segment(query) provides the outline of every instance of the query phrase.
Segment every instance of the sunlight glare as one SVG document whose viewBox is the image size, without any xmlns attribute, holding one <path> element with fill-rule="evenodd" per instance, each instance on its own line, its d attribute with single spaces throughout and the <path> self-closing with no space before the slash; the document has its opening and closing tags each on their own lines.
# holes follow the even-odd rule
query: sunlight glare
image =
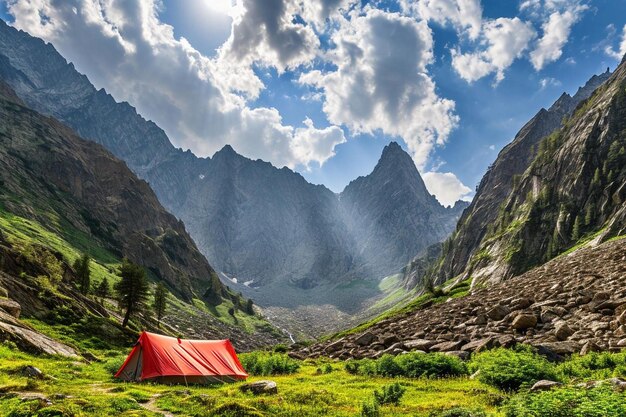
<svg viewBox="0 0 626 417">
<path fill-rule="evenodd" d="M 233 0 L 205 0 L 205 2 L 211 10 L 228 15 L 231 11 L 233 7 Z"/>
</svg>

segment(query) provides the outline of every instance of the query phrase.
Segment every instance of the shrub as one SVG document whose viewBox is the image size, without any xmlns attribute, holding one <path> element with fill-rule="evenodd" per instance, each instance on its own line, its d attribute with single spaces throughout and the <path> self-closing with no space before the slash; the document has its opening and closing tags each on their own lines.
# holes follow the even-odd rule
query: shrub
<svg viewBox="0 0 626 417">
<path fill-rule="evenodd" d="M 626 376 L 626 352 L 615 353 L 603 352 L 599 353 L 593 352 L 583 356 L 574 356 L 569 360 L 561 364 L 557 367 L 558 371 L 567 377 L 584 378 L 604 379 L 616 376 Z"/>
<path fill-rule="evenodd" d="M 391 404 L 398 405 L 402 396 L 405 394 L 406 388 L 402 387 L 399 383 L 394 383 L 392 384 L 383 386 L 380 391 L 376 390 L 374 392 L 374 396 L 375 402 L 381 405 Z"/>
<path fill-rule="evenodd" d="M 470 366 L 473 371 L 480 370 L 478 378 L 482 382 L 493 386 L 505 391 L 517 390 L 523 386 L 530 385 L 541 379 L 558 380 L 556 368 L 543 357 L 537 354 L 529 346 L 520 346 L 515 349 L 507 349 L 501 348 L 482 353 L 476 356 L 473 360 Z"/>
<path fill-rule="evenodd" d="M 276 346 L 275 344 L 273 351 L 276 353 L 287 353 L 288 351 L 288 347 L 284 344 L 277 344 Z"/>
<path fill-rule="evenodd" d="M 511 399 L 505 407 L 505 417 L 621 417 L 626 415 L 626 403 L 622 394 L 617 393 L 609 387 L 601 387 L 593 389 L 584 389 L 566 388 L 532 394 L 517 395 Z"/>
<path fill-rule="evenodd" d="M 375 401 L 365 401 L 367 402 L 363 402 L 361 410 L 361 417 L 380 417 L 381 415 L 379 404 Z"/>
<path fill-rule="evenodd" d="M 300 366 L 299 362 L 283 354 L 277 354 L 261 352 L 254 352 L 240 355 L 241 362 L 245 370 L 252 375 L 269 375 L 292 374 L 298 371 Z"/>
<path fill-rule="evenodd" d="M 445 355 L 440 353 L 427 354 L 419 353 L 410 353 L 396 357 L 396 361 L 403 370 L 403 376 L 414 378 L 425 377 L 444 377 L 459 376 L 467 374 L 467 366 L 458 357 Z"/>
<path fill-rule="evenodd" d="M 397 363 L 394 357 L 390 355 L 386 354 L 376 361 L 376 374 L 387 377 L 395 377 L 403 375 L 403 370 Z"/>
<path fill-rule="evenodd" d="M 403 376 L 412 378 L 431 377 L 447 377 L 464 375 L 468 373 L 467 366 L 459 358 L 438 353 L 427 354 L 421 353 L 409 353 L 395 357 L 386 354 L 377 360 L 366 359 L 353 361 L 349 361 L 345 364 L 345 368 L 348 373 L 366 376 L 373 376 L 377 375 L 390 377 Z"/>
<path fill-rule="evenodd" d="M 429 417 L 484 417 L 487 415 L 482 411 L 478 411 L 472 410 L 462 407 L 455 407 L 448 410 L 441 412 L 431 412 Z"/>
</svg>

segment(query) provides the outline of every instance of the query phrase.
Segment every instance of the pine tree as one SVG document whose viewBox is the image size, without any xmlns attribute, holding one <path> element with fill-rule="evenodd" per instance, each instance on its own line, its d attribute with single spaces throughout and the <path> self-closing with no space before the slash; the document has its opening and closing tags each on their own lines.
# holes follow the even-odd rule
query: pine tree
<svg viewBox="0 0 626 417">
<path fill-rule="evenodd" d="M 587 206 L 584 223 L 586 227 L 587 226 L 591 225 L 593 221 L 594 215 L 594 208 L 593 203 L 589 203 Z"/>
<path fill-rule="evenodd" d="M 82 256 L 74 261 L 73 268 L 75 272 L 78 279 L 77 285 L 81 293 L 85 295 L 89 293 L 90 285 L 90 264 L 91 260 L 88 254 L 83 254 Z"/>
<path fill-rule="evenodd" d="M 577 242 L 580 238 L 580 217 L 577 215 L 575 219 L 572 231 L 572 236 L 571 234 L 572 241 Z"/>
<path fill-rule="evenodd" d="M 142 267 L 131 262 L 125 258 L 122 263 L 119 273 L 121 279 L 115 286 L 121 308 L 126 310 L 122 324 L 122 328 L 126 326 L 132 314 L 141 309 L 145 304 L 148 298 L 148 290 L 149 288 L 144 269 Z"/>
<path fill-rule="evenodd" d="M 592 182 L 593 185 L 596 185 L 600 183 L 600 169 L 598 168 L 596 168 Z"/>
<path fill-rule="evenodd" d="M 160 282 L 155 288 L 154 297 L 154 301 L 153 306 L 157 319 L 159 327 L 162 318 L 165 313 L 167 306 L 167 291 L 164 285 Z"/>
<path fill-rule="evenodd" d="M 253 301 L 254 300 L 248 299 L 245 306 L 245 312 L 249 315 L 254 315 Z"/>
<path fill-rule="evenodd" d="M 110 297 L 110 286 L 107 278 L 105 276 L 100 283 L 96 288 L 95 291 L 95 295 L 101 299 L 101 303 L 106 298 Z"/>
</svg>

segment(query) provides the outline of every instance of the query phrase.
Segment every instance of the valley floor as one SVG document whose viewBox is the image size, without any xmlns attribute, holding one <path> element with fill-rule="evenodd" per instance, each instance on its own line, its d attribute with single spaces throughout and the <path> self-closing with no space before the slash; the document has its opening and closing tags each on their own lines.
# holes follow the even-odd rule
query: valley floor
<svg viewBox="0 0 626 417">
<path fill-rule="evenodd" d="M 368 375 L 352 370 L 348 372 L 347 362 L 331 361 L 324 359 L 295 362 L 283 355 L 251 354 L 299 365 L 299 369 L 291 375 L 251 376 L 247 382 L 271 379 L 278 384 L 278 394 L 258 396 L 242 393 L 239 389 L 244 382 L 204 387 L 179 385 L 173 386 L 148 383 L 129 383 L 117 381 L 112 376 L 125 358 L 125 353 L 113 350 L 99 352 L 101 361 L 89 363 L 69 358 L 30 355 L 5 344 L 0 346 L 0 417 L 50 416 L 194 416 L 252 417 L 267 416 L 394 417 L 398 416 L 435 417 L 477 417 L 496 416 L 519 417 L 618 417 L 626 415 L 626 396 L 620 389 L 621 380 L 614 378 L 613 382 L 597 388 L 581 387 L 580 382 L 594 377 L 625 376 L 626 354 L 593 354 L 587 357 L 573 359 L 561 365 L 550 365 L 543 359 L 526 351 L 519 353 L 503 350 L 485 354 L 482 359 L 473 358 L 469 365 L 460 365 L 464 376 L 447 378 L 428 378 L 382 377 L 375 373 L 391 365 L 390 360 L 363 362 L 357 365 L 374 373 Z M 550 391 L 530 393 L 526 384 L 517 393 L 498 390 L 492 382 L 507 380 L 506 361 L 526 360 L 516 366 L 522 378 L 537 371 L 553 375 L 567 386 Z M 373 392 L 397 383 L 406 390 L 398 405 L 386 404 L 375 410 L 366 410 L 363 405 L 373 402 Z M 479 366 L 494 380 L 473 379 L 468 376 L 472 364 Z M 453 364 L 457 358 L 441 360 L 442 354 L 421 354 L 426 361 Z M 28 366 L 35 366 L 43 372 L 42 378 L 24 376 Z M 246 365 L 246 353 L 241 361 Z"/>
</svg>

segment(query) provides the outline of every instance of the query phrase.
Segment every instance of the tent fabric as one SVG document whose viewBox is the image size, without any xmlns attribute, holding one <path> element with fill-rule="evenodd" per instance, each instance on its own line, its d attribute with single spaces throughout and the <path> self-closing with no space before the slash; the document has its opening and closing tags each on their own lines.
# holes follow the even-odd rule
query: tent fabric
<svg viewBox="0 0 626 417">
<path fill-rule="evenodd" d="M 163 382 L 180 382 L 197 383 L 217 381 L 240 380 L 247 378 L 247 374 L 238 359 L 235 351 L 229 340 L 191 340 L 179 339 L 147 332 L 142 332 L 136 344 L 115 377 L 129 381 L 157 380 Z"/>
</svg>

